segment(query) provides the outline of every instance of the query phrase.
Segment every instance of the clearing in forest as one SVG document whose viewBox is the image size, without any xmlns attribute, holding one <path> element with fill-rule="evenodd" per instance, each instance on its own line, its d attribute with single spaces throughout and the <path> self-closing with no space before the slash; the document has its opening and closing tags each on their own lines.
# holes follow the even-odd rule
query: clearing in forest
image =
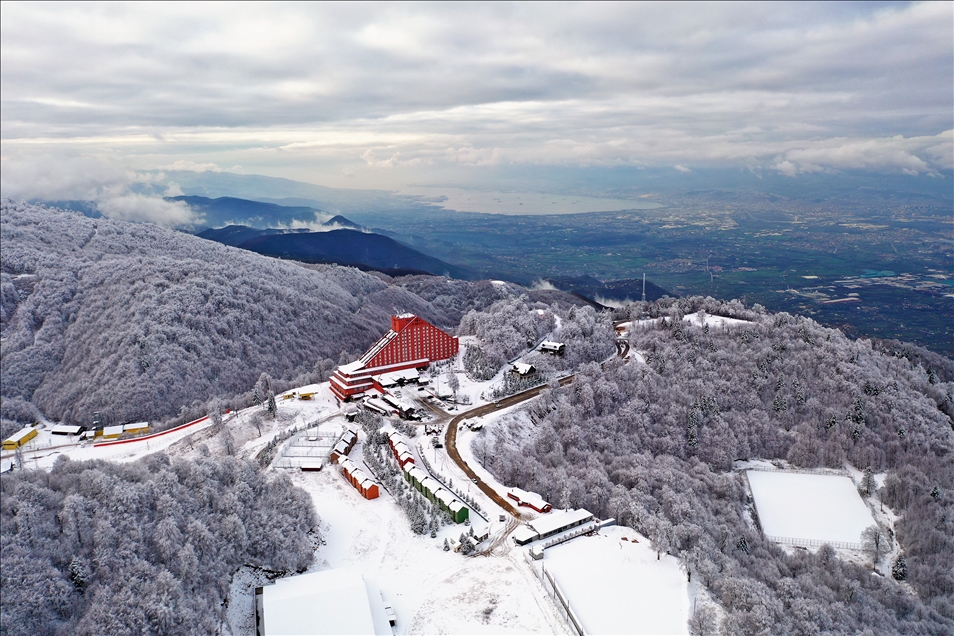
<svg viewBox="0 0 954 636">
<path fill-rule="evenodd" d="M 747 475 L 763 532 L 767 538 L 784 543 L 817 547 L 826 542 L 835 547 L 861 549 L 861 532 L 875 523 L 869 510 L 861 498 L 852 480 L 845 476 L 750 470 Z"/>
<path fill-rule="evenodd" d="M 687 623 L 690 605 L 690 594 L 686 576 L 675 557 L 664 555 L 659 560 L 648 540 L 627 528 L 612 526 L 601 529 L 596 535 L 577 538 L 564 544 L 545 549 L 542 565 L 555 579 L 587 634 L 687 634 Z"/>
</svg>

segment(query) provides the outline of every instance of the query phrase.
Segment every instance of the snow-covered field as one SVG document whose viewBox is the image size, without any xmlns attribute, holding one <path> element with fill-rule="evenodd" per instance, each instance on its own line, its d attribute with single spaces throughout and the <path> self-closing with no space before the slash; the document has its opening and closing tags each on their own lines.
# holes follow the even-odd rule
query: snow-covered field
<svg viewBox="0 0 954 636">
<path fill-rule="evenodd" d="M 690 594 L 687 578 L 675 558 L 665 555 L 659 560 L 646 539 L 628 528 L 609 526 L 593 536 L 584 536 L 546 550 L 542 563 L 555 579 L 588 634 L 687 634 L 687 623 L 690 607 Z"/>
<path fill-rule="evenodd" d="M 518 552 L 512 550 L 508 555 L 470 558 L 442 550 L 444 537 L 457 536 L 467 528 L 461 524 L 442 527 L 437 539 L 413 534 L 404 514 L 387 493 L 372 501 L 365 500 L 333 468 L 319 473 L 289 473 L 294 483 L 310 494 L 321 522 L 324 545 L 318 549 L 312 571 L 343 567 L 354 568 L 379 585 L 386 603 L 394 607 L 397 617 L 396 634 L 425 633 L 456 634 L 567 633 L 567 629 Z"/>
<path fill-rule="evenodd" d="M 852 480 L 844 476 L 750 470 L 746 472 L 762 527 L 766 536 L 821 542 L 832 542 L 860 546 L 862 531 L 875 523 L 870 511 L 861 498 Z"/>
<path fill-rule="evenodd" d="M 700 311 L 696 313 L 684 316 L 681 320 L 689 325 L 701 328 L 707 326 L 710 328 L 723 328 L 751 324 L 750 321 L 727 317 L 708 314 Z M 657 325 L 664 318 L 650 318 L 620 323 L 616 327 L 622 337 L 627 337 L 633 329 L 646 328 Z"/>
<path fill-rule="evenodd" d="M 683 321 L 698 327 L 708 326 L 711 328 L 724 327 L 750 324 L 749 321 L 727 317 L 713 315 L 702 312 L 689 315 L 683 317 Z"/>
<path fill-rule="evenodd" d="M 570 634 L 570 629 L 521 553 L 508 538 L 487 556 L 466 557 L 443 549 L 444 538 L 458 537 L 469 528 L 454 524 L 442 527 L 436 538 L 414 534 L 403 511 L 383 488 L 380 498 L 367 502 L 331 465 L 320 473 L 271 468 L 286 475 L 310 495 L 321 520 L 322 541 L 310 572 L 342 567 L 356 570 L 380 587 L 385 603 L 392 606 L 397 616 L 396 634 L 425 633 L 458 634 Z M 612 527 L 596 538 L 578 539 L 547 551 L 547 568 L 554 564 L 561 585 L 588 621 L 595 621 L 587 631 L 613 633 L 685 633 L 656 618 L 644 618 L 635 626 L 613 612 L 603 617 L 605 607 L 633 607 L 633 600 L 618 601 L 618 595 L 643 594 L 642 587 L 653 588 L 657 606 L 672 624 L 685 628 L 686 588 L 674 559 L 658 562 L 646 543 L 625 543 L 613 533 L 636 534 Z M 181 456 L 234 454 L 252 459 L 276 436 L 305 427 L 331 432 L 347 425 L 326 383 L 298 389 L 298 393 L 313 393 L 311 400 L 301 400 L 290 392 L 277 397 L 278 417 L 267 418 L 259 405 L 226 416 L 223 429 L 215 429 L 208 419 L 164 436 L 112 446 L 61 442 L 44 429 L 32 445 L 27 462 L 48 469 L 61 453 L 77 460 L 99 458 L 129 462 L 161 450 Z M 411 445 L 418 459 L 425 452 L 435 468 L 479 501 L 490 521 L 491 538 L 512 528 L 496 518 L 503 511 L 475 487 L 446 454 L 446 450 L 429 447 L 430 438 L 417 435 Z M 264 573 L 243 567 L 231 585 L 229 621 L 234 636 L 252 634 L 252 589 L 266 582 Z M 484 470 L 470 448 L 477 434 L 463 427 L 458 438 L 462 456 L 503 496 L 508 489 Z M 483 403 L 478 395 L 494 382 L 472 383 L 460 372 L 461 393 L 471 395 L 475 406 Z M 598 564 L 602 577 L 597 585 L 583 585 Z M 490 423 L 498 417 L 519 417 L 508 408 L 483 419 Z M 623 560 L 602 543 L 629 550 Z M 481 532 L 489 524 L 474 516 L 474 529 Z M 351 453 L 361 463 L 361 443 Z M 585 549 L 572 547 L 583 540 L 589 543 Z M 678 603 L 669 597 L 674 594 L 682 599 Z"/>
</svg>

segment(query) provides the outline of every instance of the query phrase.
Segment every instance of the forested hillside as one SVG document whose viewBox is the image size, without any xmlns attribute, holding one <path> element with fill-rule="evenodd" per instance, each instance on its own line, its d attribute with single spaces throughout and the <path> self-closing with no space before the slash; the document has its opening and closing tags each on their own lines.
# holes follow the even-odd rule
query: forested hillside
<svg viewBox="0 0 954 636">
<path fill-rule="evenodd" d="M 159 420 L 215 397 L 228 398 L 249 391 L 264 372 L 277 379 L 308 381 L 324 376 L 338 363 L 365 349 L 389 327 L 389 316 L 396 311 L 411 311 L 440 326 L 453 329 L 467 308 L 483 307 L 512 293 L 526 293 L 520 287 L 412 277 L 405 288 L 387 277 L 336 266 L 310 266 L 278 260 L 149 225 L 88 218 L 76 213 L 4 201 L 0 226 L 0 328 L 2 335 L 2 415 L 8 427 L 37 418 L 37 408 L 50 419 L 86 424 L 96 410 L 113 422 L 138 419 Z M 430 293 L 427 301 L 414 290 Z"/>
<path fill-rule="evenodd" d="M 819 633 L 948 634 L 954 629 L 954 427 L 950 368 L 924 367 L 919 362 L 938 358 L 910 347 L 885 352 L 866 341 L 853 341 L 806 318 L 748 310 L 738 304 L 693 298 L 632 305 L 636 317 L 665 317 L 636 324 L 630 343 L 647 361 L 588 366 L 569 387 L 549 389 L 521 412 L 482 433 L 475 443 L 475 455 L 504 482 L 540 492 L 561 506 L 583 506 L 602 516 L 612 516 L 650 537 L 657 549 L 679 555 L 693 578 L 709 588 L 728 614 L 723 626 L 727 634 L 815 634 Z M 907 561 L 907 584 L 873 575 L 870 569 L 839 560 L 831 550 L 788 553 L 762 537 L 751 515 L 744 476 L 732 470 L 734 459 L 782 459 L 800 467 L 853 467 L 888 474 L 877 496 L 899 516 L 896 535 Z M 687 324 L 682 318 L 701 309 L 749 321 L 707 328 Z M 701 613 L 692 628 L 698 633 L 712 633 L 711 614 Z"/>
<path fill-rule="evenodd" d="M 229 458 L 172 461 L 162 453 L 131 464 L 59 460 L 52 471 L 20 471 L 2 476 L 0 506 L 0 544 L 2 548 L 0 632 L 11 635 L 192 634 L 220 634 L 231 577 L 243 563 L 281 572 L 301 571 L 312 562 L 317 521 L 310 498 L 282 476 L 267 478 L 255 463 Z"/>
</svg>

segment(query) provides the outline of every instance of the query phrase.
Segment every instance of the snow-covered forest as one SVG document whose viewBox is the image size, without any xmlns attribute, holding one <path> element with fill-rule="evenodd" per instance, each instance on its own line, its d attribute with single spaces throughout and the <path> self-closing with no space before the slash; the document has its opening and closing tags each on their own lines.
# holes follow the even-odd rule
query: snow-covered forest
<svg viewBox="0 0 954 636">
<path fill-rule="evenodd" d="M 350 360 L 382 335 L 395 311 L 410 311 L 465 338 L 460 360 L 471 380 L 488 381 L 516 356 L 552 377 L 547 390 L 476 434 L 472 455 L 503 483 L 537 492 L 556 506 L 585 508 L 649 536 L 655 550 L 678 556 L 692 582 L 704 586 L 721 610 L 701 598 L 689 626 L 697 634 L 774 634 L 950 634 L 954 626 L 954 362 L 909 344 L 849 339 L 806 318 L 705 298 L 665 299 L 601 313 L 563 292 L 533 291 L 498 281 L 469 282 L 421 275 L 392 279 L 347 268 L 280 261 L 167 230 L 4 201 L 0 244 L 3 433 L 42 416 L 86 425 L 97 410 L 113 422 L 204 414 L 241 401 L 257 388 L 260 397 L 325 379 L 337 363 Z M 130 464 L 60 460 L 51 471 L 21 471 L 3 476 L 1 505 L 3 633 L 211 633 L 218 630 L 231 576 L 243 564 L 288 573 L 308 566 L 314 553 L 316 520 L 310 501 L 286 479 L 263 472 L 258 463 L 227 457 L 172 460 L 158 453 Z M 763 538 L 737 459 L 782 460 L 800 468 L 852 466 L 869 477 L 871 496 L 897 516 L 893 527 L 904 565 L 887 578 L 824 547 L 814 552 L 779 546 Z M 616 359 L 612 318 L 628 321 L 629 358 Z M 567 344 L 562 357 L 527 351 L 547 338 Z M 433 530 L 434 521 L 409 504 L 416 531 Z M 553 378 L 571 372 L 577 377 L 564 388 Z"/>
<path fill-rule="evenodd" d="M 29 470 L 3 475 L 0 508 L 0 546 L 3 554 L 0 629 L 4 634 L 31 636 L 42 634 L 219 634 L 232 574 L 246 564 L 276 572 L 300 572 L 312 562 L 318 521 L 309 497 L 282 475 L 265 475 L 256 463 L 224 457 L 195 460 L 174 459 L 159 453 L 136 463 L 72 462 L 62 457 L 51 471 Z"/>
<path fill-rule="evenodd" d="M 87 218 L 79 214 L 3 200 L 0 230 L 0 327 L 2 334 L 2 435 L 42 416 L 70 423 L 88 424 L 97 410 L 111 423 L 204 415 L 206 400 L 243 395 L 265 372 L 275 379 L 275 391 L 327 378 L 336 364 L 347 361 L 373 343 L 389 327 L 389 316 L 397 311 L 410 311 L 441 327 L 453 328 L 468 309 L 479 309 L 515 293 L 576 300 L 560 292 L 528 292 L 517 286 L 422 277 L 394 280 L 344 267 L 299 264 L 270 258 L 151 225 Z"/>
<path fill-rule="evenodd" d="M 629 340 L 647 363 L 615 361 L 604 366 L 589 364 L 569 387 L 552 387 L 521 411 L 486 429 L 475 442 L 475 454 L 502 482 L 539 492 L 561 506 L 584 507 L 602 516 L 612 516 L 650 537 L 656 548 L 682 558 L 693 581 L 701 581 L 728 612 L 723 631 L 733 634 L 901 633 L 948 634 L 954 627 L 954 427 L 950 414 L 954 378 L 949 364 L 926 368 L 920 364 L 932 355 L 897 357 L 866 341 L 853 341 L 806 318 L 763 312 L 693 297 L 630 307 L 635 317 L 662 316 L 666 319 L 636 322 Z M 870 569 L 837 559 L 829 548 L 818 552 L 786 551 L 762 537 L 751 514 L 743 474 L 732 471 L 734 459 L 755 457 L 786 460 L 799 467 L 852 466 L 888 475 L 877 494 L 900 518 L 895 527 L 907 563 L 906 584 L 872 575 Z M 702 309 L 751 321 L 730 326 L 692 327 L 681 318 Z M 693 628 L 698 633 L 714 633 L 714 614 L 700 609 Z"/>
<path fill-rule="evenodd" d="M 561 307 L 557 304 L 531 303 L 526 295 L 501 300 L 483 310 L 473 309 L 463 316 L 458 331 L 459 335 L 475 335 L 480 344 L 467 345 L 462 360 L 466 372 L 477 381 L 491 379 L 506 362 L 534 347 L 547 337 L 566 344 L 566 353 L 558 357 L 534 351 L 524 358 L 525 362 L 533 365 L 543 373 L 576 369 L 583 363 L 604 360 L 613 354 L 615 335 L 609 314 L 598 314 L 590 307 Z"/>
</svg>

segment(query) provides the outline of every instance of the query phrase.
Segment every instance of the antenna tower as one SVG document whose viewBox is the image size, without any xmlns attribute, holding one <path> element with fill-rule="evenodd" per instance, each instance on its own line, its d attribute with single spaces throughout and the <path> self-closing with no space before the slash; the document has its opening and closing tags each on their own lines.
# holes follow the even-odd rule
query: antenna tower
<svg viewBox="0 0 954 636">
<path fill-rule="evenodd" d="M 646 302 L 646 275 L 644 272 L 643 276 L 642 297 L 642 302 Z"/>
</svg>

